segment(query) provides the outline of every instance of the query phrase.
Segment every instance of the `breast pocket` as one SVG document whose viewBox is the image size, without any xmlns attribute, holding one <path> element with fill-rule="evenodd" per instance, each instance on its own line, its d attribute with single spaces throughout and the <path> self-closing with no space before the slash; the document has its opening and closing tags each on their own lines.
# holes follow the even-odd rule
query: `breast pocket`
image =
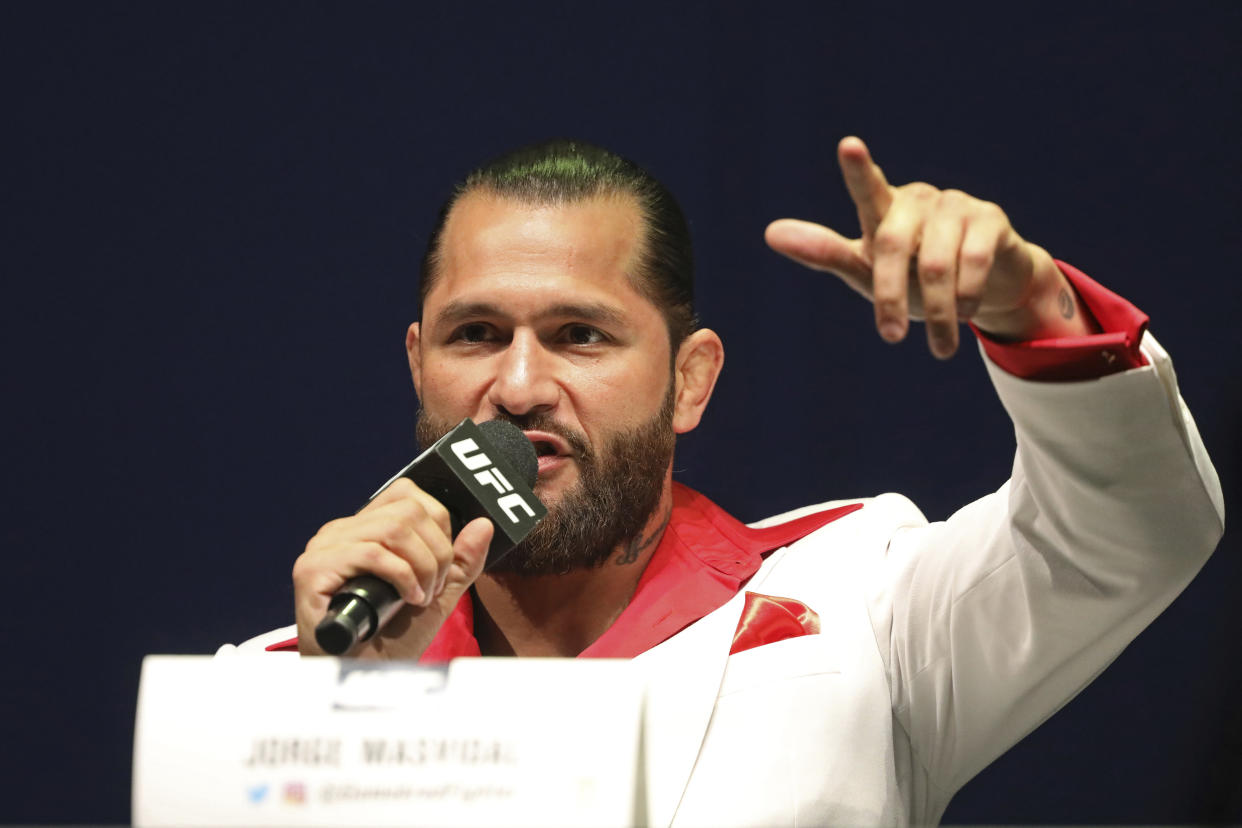
<svg viewBox="0 0 1242 828">
<path fill-rule="evenodd" d="M 850 741 L 838 739 L 844 713 L 848 723 L 849 705 L 840 703 L 852 688 L 837 652 L 822 635 L 806 635 L 740 651 L 728 659 L 718 697 L 691 780 L 678 813 L 678 821 L 688 825 L 728 826 L 829 824 L 823 804 L 832 801 L 838 781 L 855 778 L 841 769 L 848 758 Z"/>
<path fill-rule="evenodd" d="M 773 688 L 779 684 L 817 676 L 824 676 L 841 673 L 841 663 L 823 635 L 806 635 L 756 647 L 731 655 L 727 661 L 719 694 L 721 698 L 762 688 Z"/>
</svg>

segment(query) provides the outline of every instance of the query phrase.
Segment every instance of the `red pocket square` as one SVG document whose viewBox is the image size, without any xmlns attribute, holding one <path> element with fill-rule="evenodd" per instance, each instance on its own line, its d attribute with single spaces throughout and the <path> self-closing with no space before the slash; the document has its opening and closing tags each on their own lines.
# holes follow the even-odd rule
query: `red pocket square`
<svg viewBox="0 0 1242 828">
<path fill-rule="evenodd" d="M 745 604 L 728 654 L 732 655 L 756 647 L 795 637 L 820 633 L 820 623 L 818 614 L 798 600 L 749 592 L 745 592 Z"/>
</svg>

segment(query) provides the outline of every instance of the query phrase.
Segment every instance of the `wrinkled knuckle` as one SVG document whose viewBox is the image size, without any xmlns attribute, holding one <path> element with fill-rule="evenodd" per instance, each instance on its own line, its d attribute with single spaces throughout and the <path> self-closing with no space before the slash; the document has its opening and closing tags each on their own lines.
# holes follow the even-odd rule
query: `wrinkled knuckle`
<svg viewBox="0 0 1242 828">
<path fill-rule="evenodd" d="M 425 516 L 425 507 L 417 498 L 408 498 L 400 501 L 394 505 L 391 512 L 395 517 L 396 520 L 407 525 L 413 525 Z"/>
<path fill-rule="evenodd" d="M 890 229 L 881 229 L 876 233 L 873 244 L 875 251 L 880 254 L 894 254 L 906 252 L 907 248 L 905 237 L 901 234 Z"/>
<path fill-rule="evenodd" d="M 322 538 L 332 533 L 337 530 L 345 519 L 339 518 L 327 522 L 320 526 L 319 528 L 311 539 L 311 543 L 322 540 Z"/>
<path fill-rule="evenodd" d="M 897 304 L 903 300 L 907 290 L 906 282 L 897 282 L 886 280 L 876 280 L 873 285 L 873 302 L 878 306 Z"/>
<path fill-rule="evenodd" d="M 950 264 L 946 259 L 937 256 L 924 259 L 919 262 L 919 274 L 921 282 L 925 284 L 938 284 L 946 280 L 950 272 Z"/>
<path fill-rule="evenodd" d="M 939 327 L 952 323 L 956 317 L 953 308 L 949 305 L 937 302 L 925 306 L 923 315 L 926 323 L 930 326 L 935 327 Z"/>
<path fill-rule="evenodd" d="M 360 562 L 364 568 L 377 567 L 385 563 L 389 557 L 389 553 L 379 546 L 374 544 L 367 544 L 360 549 L 359 556 Z"/>
<path fill-rule="evenodd" d="M 384 521 L 378 528 L 379 536 L 384 543 L 391 546 L 399 545 L 407 536 L 410 530 L 406 524 L 401 521 L 393 519 Z"/>
<path fill-rule="evenodd" d="M 292 580 L 295 585 L 302 583 L 313 574 L 313 564 L 307 561 L 307 557 L 304 553 L 296 559 L 292 568 Z"/>
<path fill-rule="evenodd" d="M 334 524 L 338 524 L 338 521 L 334 521 L 321 527 L 319 531 L 307 541 L 303 554 L 313 554 L 318 552 L 331 544 L 331 539 L 336 533 Z"/>
<path fill-rule="evenodd" d="M 900 315 L 904 310 L 902 301 L 895 297 L 883 297 L 877 296 L 875 302 L 875 306 L 877 314 L 880 318 L 894 318 Z"/>
<path fill-rule="evenodd" d="M 963 249 L 960 254 L 960 261 L 963 266 L 978 269 L 982 269 L 986 268 L 990 265 L 991 255 L 990 251 L 986 249 L 976 248 L 970 248 L 968 249 Z"/>
<path fill-rule="evenodd" d="M 948 190 L 941 193 L 936 206 L 938 212 L 953 217 L 958 220 L 970 214 L 972 197 L 959 190 Z"/>
<path fill-rule="evenodd" d="M 406 477 L 400 477 L 388 486 L 388 491 L 403 498 L 407 498 L 413 496 L 419 490 L 414 482 Z"/>
<path fill-rule="evenodd" d="M 940 192 L 937 188 L 927 182 L 915 181 L 906 185 L 903 189 L 912 196 L 921 200 L 925 200 L 937 197 Z"/>
<path fill-rule="evenodd" d="M 997 204 L 993 202 L 984 201 L 979 203 L 979 209 L 980 213 L 990 220 L 999 222 L 1008 223 L 1008 217 L 1004 210 Z"/>
<path fill-rule="evenodd" d="M 425 506 L 425 515 L 438 525 L 447 525 L 450 520 L 450 512 L 442 503 L 436 500 L 432 499 Z"/>
</svg>

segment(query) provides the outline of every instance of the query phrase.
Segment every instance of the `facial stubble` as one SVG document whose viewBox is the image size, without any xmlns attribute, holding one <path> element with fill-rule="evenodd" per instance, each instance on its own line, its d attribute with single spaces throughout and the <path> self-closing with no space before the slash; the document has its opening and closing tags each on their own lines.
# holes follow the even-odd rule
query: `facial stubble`
<svg viewBox="0 0 1242 828">
<path fill-rule="evenodd" d="M 588 442 L 584 434 L 558 423 L 552 415 L 538 412 L 518 416 L 502 412 L 496 416 L 526 430 L 541 430 L 560 436 L 570 445 L 579 474 L 578 480 L 550 506 L 548 514 L 524 541 L 487 569 L 491 573 L 509 573 L 526 576 L 564 574 L 577 570 L 596 568 L 608 561 L 616 550 L 636 541 L 658 506 L 675 445 L 673 428 L 674 388 L 671 380 L 660 410 L 643 424 L 608 436 L 599 452 Z M 420 446 L 429 446 L 450 430 L 456 423 L 446 423 L 420 408 L 415 429 Z"/>
</svg>

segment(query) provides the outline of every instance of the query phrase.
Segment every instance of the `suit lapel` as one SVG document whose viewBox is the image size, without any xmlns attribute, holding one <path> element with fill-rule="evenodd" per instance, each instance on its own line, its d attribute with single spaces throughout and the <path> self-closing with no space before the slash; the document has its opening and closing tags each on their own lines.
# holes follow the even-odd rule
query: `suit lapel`
<svg viewBox="0 0 1242 828">
<path fill-rule="evenodd" d="M 743 597 L 739 596 L 667 641 L 634 659 L 634 663 L 642 670 L 647 686 L 644 722 L 645 783 L 648 823 L 653 826 L 670 825 L 695 765 L 718 695 L 731 642 L 743 605 Z"/>
<path fill-rule="evenodd" d="M 701 495 L 682 488 L 679 503 L 687 515 L 673 524 L 677 531 L 666 533 L 665 541 L 696 556 L 720 583 L 711 589 L 715 608 L 704 608 L 660 633 L 659 643 L 639 651 L 634 660 L 644 674 L 648 689 L 644 717 L 645 789 L 648 823 L 652 826 L 670 825 L 674 818 L 694 768 L 711 719 L 745 601 L 741 586 L 757 590 L 786 552 L 783 546 L 863 506 L 859 503 L 816 513 L 775 526 L 750 528 L 733 519 Z M 677 590 L 651 590 L 665 599 L 659 602 L 683 612 L 693 603 L 688 600 L 669 601 Z M 636 600 L 629 611 L 643 610 L 643 605 Z M 622 655 L 598 651 L 595 655 Z M 666 628 L 671 619 L 661 617 Z"/>
<path fill-rule="evenodd" d="M 745 593 L 739 593 L 724 605 L 662 644 L 635 658 L 647 682 L 647 696 L 644 718 L 645 777 L 648 824 L 652 826 L 670 825 L 674 818 L 698 758 L 718 697 L 733 640 L 745 602 Z M 747 586 L 758 588 L 787 552 L 784 548 L 770 554 Z"/>
</svg>

